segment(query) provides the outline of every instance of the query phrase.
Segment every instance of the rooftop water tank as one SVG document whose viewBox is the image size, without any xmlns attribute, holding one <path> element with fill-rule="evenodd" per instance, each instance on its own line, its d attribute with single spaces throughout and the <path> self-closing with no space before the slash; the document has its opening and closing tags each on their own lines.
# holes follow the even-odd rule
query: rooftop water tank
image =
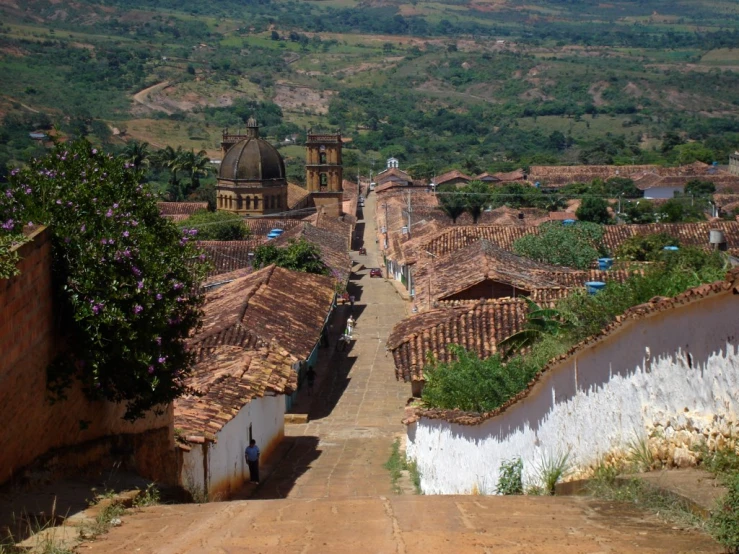
<svg viewBox="0 0 739 554">
<path fill-rule="evenodd" d="M 585 282 L 586 291 L 591 295 L 595 295 L 606 286 L 606 282 L 595 281 Z"/>
<path fill-rule="evenodd" d="M 605 257 L 606 258 L 599 258 L 598 261 L 599 269 L 602 270 L 607 270 L 611 268 L 613 264 L 613 260 L 614 259 Z"/>
<path fill-rule="evenodd" d="M 662 249 L 665 251 L 678 251 L 679 249 L 679 247 L 675 246 L 666 246 Z"/>
<path fill-rule="evenodd" d="M 575 224 L 575 220 L 573 219 L 566 219 L 562 221 L 562 224 L 566 226 L 570 226 Z"/>
<path fill-rule="evenodd" d="M 725 250 L 727 245 L 726 244 L 726 239 L 725 235 L 723 231 L 718 229 L 714 229 L 709 231 L 709 242 L 710 246 L 714 249 Z"/>
</svg>

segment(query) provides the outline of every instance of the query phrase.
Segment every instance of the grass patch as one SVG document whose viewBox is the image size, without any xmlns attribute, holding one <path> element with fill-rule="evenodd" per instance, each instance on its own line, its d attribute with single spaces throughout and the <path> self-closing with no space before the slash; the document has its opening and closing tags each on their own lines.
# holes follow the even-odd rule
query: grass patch
<svg viewBox="0 0 739 554">
<path fill-rule="evenodd" d="M 544 455 L 539 465 L 538 474 L 541 488 L 544 494 L 554 495 L 556 484 L 569 473 L 571 469 L 571 465 L 569 461 L 569 451 Z"/>
<path fill-rule="evenodd" d="M 400 481 L 403 476 L 403 472 L 408 472 L 411 481 L 414 487 L 416 494 L 422 494 L 421 487 L 421 476 L 415 461 L 408 461 L 404 455 L 400 452 L 400 439 L 395 439 L 392 446 L 390 455 L 384 466 L 390 473 L 392 488 L 395 494 L 402 494 L 402 489 L 400 485 Z"/>
<path fill-rule="evenodd" d="M 693 512 L 689 503 L 685 500 L 662 490 L 648 485 L 643 481 L 637 478 L 625 479 L 617 479 L 614 469 L 604 467 L 602 472 L 597 471 L 594 477 L 590 482 L 588 488 L 591 494 L 596 497 L 604 500 L 630 503 L 653 512 L 660 517 L 673 524 L 701 529 L 705 529 L 706 525 L 704 521 Z"/>
</svg>

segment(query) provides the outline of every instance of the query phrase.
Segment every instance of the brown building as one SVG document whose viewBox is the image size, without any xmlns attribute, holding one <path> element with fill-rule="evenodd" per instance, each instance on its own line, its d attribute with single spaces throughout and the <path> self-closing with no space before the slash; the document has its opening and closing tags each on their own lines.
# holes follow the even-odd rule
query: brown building
<svg viewBox="0 0 739 554">
<path fill-rule="evenodd" d="M 288 203 L 287 197 L 288 193 L 284 161 L 278 151 L 270 144 L 259 137 L 259 129 L 256 121 L 251 117 L 247 123 L 246 135 L 233 135 L 224 132 L 222 142 L 223 157 L 219 172 L 216 193 L 218 209 L 245 215 L 261 215 L 287 211 Z"/>
</svg>

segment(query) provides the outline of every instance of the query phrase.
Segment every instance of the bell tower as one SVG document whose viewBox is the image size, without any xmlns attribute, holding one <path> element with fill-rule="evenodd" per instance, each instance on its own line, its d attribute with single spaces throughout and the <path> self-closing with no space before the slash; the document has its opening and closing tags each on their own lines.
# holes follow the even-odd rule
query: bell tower
<svg viewBox="0 0 739 554">
<path fill-rule="evenodd" d="M 307 136 L 306 159 L 306 178 L 307 190 L 312 193 L 341 192 L 343 179 L 342 154 L 342 141 L 340 131 L 336 134 L 315 134 L 309 131 Z"/>
</svg>

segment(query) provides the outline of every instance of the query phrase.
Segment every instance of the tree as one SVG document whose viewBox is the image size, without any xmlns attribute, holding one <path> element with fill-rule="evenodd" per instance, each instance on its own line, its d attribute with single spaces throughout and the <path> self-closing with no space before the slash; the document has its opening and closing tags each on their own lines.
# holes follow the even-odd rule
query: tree
<svg viewBox="0 0 739 554">
<path fill-rule="evenodd" d="M 684 194 L 690 196 L 707 196 L 715 193 L 716 189 L 715 184 L 709 181 L 704 181 L 697 179 L 692 179 L 686 183 L 684 190 Z"/>
<path fill-rule="evenodd" d="M 275 41 L 279 41 L 281 38 L 279 33 L 275 30 L 274 29 L 271 33 L 271 40 Z"/>
<path fill-rule="evenodd" d="M 137 170 L 149 167 L 151 154 L 149 151 L 149 143 L 133 140 L 127 143 L 120 157 L 128 164 Z"/>
<path fill-rule="evenodd" d="M 298 240 L 290 239 L 287 246 L 279 247 L 269 243 L 255 248 L 253 264 L 254 268 L 262 268 L 272 264 L 290 270 L 324 275 L 328 275 L 328 269 L 322 260 L 320 250 L 316 245 L 302 238 Z"/>
<path fill-rule="evenodd" d="M 464 193 L 465 206 L 466 210 L 472 217 L 475 224 L 484 210 L 490 203 L 492 197 L 489 186 L 485 183 L 480 181 L 472 181 L 460 190 Z"/>
<path fill-rule="evenodd" d="M 442 185 L 437 188 L 437 192 L 439 201 L 439 207 L 451 218 L 453 223 L 456 223 L 457 218 L 465 212 L 466 202 L 464 196 L 454 185 Z"/>
<path fill-rule="evenodd" d="M 604 199 L 600 198 L 586 197 L 582 201 L 576 212 L 576 216 L 580 221 L 601 224 L 606 224 L 611 222 L 611 218 L 608 209 L 608 204 Z"/>
<path fill-rule="evenodd" d="M 670 199 L 659 207 L 658 212 L 660 215 L 660 221 L 668 223 L 693 222 L 705 220 L 705 215 L 700 207 L 691 200 L 684 197 Z"/>
<path fill-rule="evenodd" d="M 67 348 L 48 371 L 53 390 L 61 390 L 75 378 L 79 379 L 91 398 L 126 403 L 126 419 L 136 419 L 147 411 L 166 405 L 185 392 L 185 380 L 195 360 L 185 347 L 185 341 L 199 325 L 203 298 L 200 285 L 206 274 L 204 258 L 195 245 L 192 231 L 184 232 L 159 215 L 155 197 L 141 184 L 141 171 L 126 166 L 122 159 L 107 155 L 83 140 L 72 143 L 58 144 L 48 156 L 31 162 L 28 167 L 11 176 L 8 191 L 0 197 L 0 219 L 6 232 L 19 231 L 27 222 L 48 225 L 51 233 L 55 292 L 60 302 L 64 329 L 68 333 Z"/>
<path fill-rule="evenodd" d="M 513 249 L 516 254 L 551 264 L 582 269 L 587 269 L 602 254 L 606 253 L 602 242 L 603 230 L 600 225 L 580 221 L 572 225 L 564 225 L 559 222 L 551 222 L 542 224 L 539 228 L 539 233 L 524 236 L 514 242 Z"/>
<path fill-rule="evenodd" d="M 196 153 L 192 150 L 189 151 L 184 151 L 180 153 L 178 162 L 179 168 L 188 174 L 190 179 L 190 185 L 187 187 L 183 187 L 182 194 L 185 198 L 200 187 L 200 178 L 208 175 L 214 170 L 206 151 L 202 150 Z"/>
<path fill-rule="evenodd" d="M 656 220 L 656 209 L 653 203 L 647 200 L 641 200 L 636 202 L 629 202 L 623 207 L 622 216 L 628 224 L 643 224 L 654 223 Z"/>
<path fill-rule="evenodd" d="M 182 159 L 182 148 L 178 146 L 177 150 L 168 145 L 167 147 L 158 151 L 155 156 L 155 161 L 157 166 L 170 172 L 170 177 L 168 183 L 168 192 L 171 200 L 176 201 L 182 200 L 184 196 L 178 176 L 178 172 L 182 169 L 181 163 Z"/>
<path fill-rule="evenodd" d="M 569 322 L 565 321 L 559 311 L 555 309 L 543 308 L 527 298 L 525 298 L 529 308 L 526 318 L 525 328 L 510 336 L 498 343 L 498 351 L 502 351 L 504 360 L 509 358 L 515 353 L 530 347 L 537 342 L 545 335 L 550 335 L 556 337 L 564 330 L 571 326 Z"/>
<path fill-rule="evenodd" d="M 221 241 L 242 240 L 248 237 L 250 233 L 241 216 L 232 213 L 222 212 L 215 212 L 204 210 L 199 210 L 177 225 L 182 229 L 193 229 L 197 230 L 197 237 L 201 240 L 212 240 Z"/>
</svg>

